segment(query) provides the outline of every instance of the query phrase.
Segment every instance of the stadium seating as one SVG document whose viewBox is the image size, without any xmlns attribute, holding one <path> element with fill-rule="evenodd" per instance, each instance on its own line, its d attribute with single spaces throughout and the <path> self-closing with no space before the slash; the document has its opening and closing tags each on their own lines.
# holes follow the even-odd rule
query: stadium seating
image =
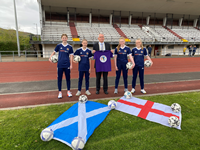
<svg viewBox="0 0 200 150">
<path fill-rule="evenodd" d="M 159 35 L 163 38 L 161 39 L 157 39 L 158 41 L 165 42 L 181 42 L 181 40 L 176 36 L 169 32 L 168 30 L 161 26 L 157 25 L 154 26 L 152 25 L 147 26 L 149 27 Z"/>
<path fill-rule="evenodd" d="M 199 42 L 200 40 L 200 31 L 199 31 L 193 27 L 183 26 L 179 27 L 181 26 L 172 26 L 174 27 L 170 30 L 172 30 L 176 33 L 183 37 L 185 39 L 189 41 L 190 42 Z"/>
<path fill-rule="evenodd" d="M 154 40 L 149 34 L 144 31 L 137 25 L 133 24 L 129 26 L 128 24 L 121 24 L 121 29 L 125 34 L 131 41 L 134 41 L 138 38 L 142 39 L 144 42 L 153 42 Z M 118 26 L 120 26 L 119 24 Z"/>
<path fill-rule="evenodd" d="M 99 33 L 103 33 L 105 37 L 105 41 L 118 41 L 118 40 L 120 36 L 113 26 L 109 24 L 105 24 L 91 23 L 93 24 L 85 23 L 77 23 L 77 26 L 76 27 L 80 40 L 84 39 L 84 38 L 88 40 L 89 41 L 98 41 L 98 35 Z"/>
<path fill-rule="evenodd" d="M 61 35 L 64 33 L 68 35 L 68 40 L 71 41 L 72 41 L 72 37 L 70 29 L 69 25 L 68 27 L 66 22 L 52 22 L 46 21 L 42 28 L 42 35 L 41 37 L 43 41 L 60 41 L 61 39 Z"/>
<path fill-rule="evenodd" d="M 126 36 L 126 37 L 132 41 L 134 41 L 138 38 L 140 38 L 145 42 L 154 42 L 155 40 L 161 42 L 182 42 L 180 38 L 176 36 L 160 25 L 152 25 L 140 27 L 136 24 L 127 25 L 129 24 L 120 24 L 122 25 L 117 24 L 117 25 L 120 29 L 119 30 L 123 32 Z M 97 23 L 86 23 L 76 22 L 75 25 L 77 31 L 78 37 L 81 40 L 85 38 L 89 41 L 98 41 L 98 35 L 99 33 L 103 33 L 105 37 L 105 41 L 110 42 L 117 42 L 121 35 L 119 33 L 112 25 L 104 23 L 99 24 Z M 69 41 L 73 41 L 73 37 L 72 37 L 70 28 L 67 23 L 68 22 L 52 22 L 46 21 L 42 28 L 42 35 L 41 37 L 43 41 L 60 41 L 60 38 L 61 34 L 65 33 L 68 35 L 68 39 Z M 199 31 L 193 27 L 182 26 L 182 27 L 177 26 L 173 26 L 171 30 L 177 34 L 190 42 L 199 42 L 200 40 L 200 31 Z"/>
</svg>

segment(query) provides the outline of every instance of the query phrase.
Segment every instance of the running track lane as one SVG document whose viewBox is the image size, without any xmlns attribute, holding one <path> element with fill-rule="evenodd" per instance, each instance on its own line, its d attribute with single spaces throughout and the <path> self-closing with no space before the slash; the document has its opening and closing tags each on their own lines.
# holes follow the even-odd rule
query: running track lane
<svg viewBox="0 0 200 150">
<path fill-rule="evenodd" d="M 52 80 L 56 80 L 57 78 L 57 65 L 49 62 L 47 61 L 38 61 L 34 62 L 0 62 L 0 83 L 13 82 L 20 82 L 33 81 Z M 145 68 L 145 74 L 165 74 L 172 73 L 193 72 L 200 72 L 200 57 L 189 57 L 185 58 L 160 58 L 152 59 L 154 64 L 153 65 L 153 66 L 149 68 Z M 71 71 L 71 78 L 78 78 L 78 64 L 73 63 L 73 68 Z M 109 72 L 109 76 L 115 76 L 115 74 L 114 61 L 112 60 L 112 70 L 113 71 Z M 94 64 L 94 59 L 92 62 L 92 71 L 90 77 L 96 77 L 95 73 Z M 132 71 L 130 69 L 129 71 L 129 75 L 132 75 Z"/>
<path fill-rule="evenodd" d="M 58 91 L 43 92 L 29 93 L 14 94 L 4 95 L 0 95 L 0 108 L 4 108 L 22 106 L 35 105 L 51 103 L 67 102 L 78 101 L 78 97 L 75 96 L 75 93 L 78 91 L 74 89 L 75 90 L 71 90 L 73 97 L 69 98 L 66 96 L 67 94 L 66 90 L 63 90 L 63 96 L 62 100 L 57 98 Z M 156 94 L 170 92 L 184 91 L 193 90 L 200 90 L 200 80 L 197 80 L 193 81 L 189 81 L 173 82 L 163 83 L 151 84 L 147 84 L 145 85 L 145 89 L 148 93 L 149 94 Z M 108 92 L 110 93 L 107 95 L 104 94 L 102 88 L 99 95 L 95 94 L 96 89 L 94 88 L 90 88 L 90 91 L 92 95 L 88 96 L 89 101 L 90 100 L 95 99 L 108 98 L 115 97 L 119 97 L 123 96 L 123 91 L 124 89 L 122 85 L 121 87 L 117 88 L 119 89 L 119 93 L 114 95 L 113 90 L 114 92 L 114 87 L 109 87 Z M 137 95 L 142 95 L 140 92 L 140 88 L 138 84 L 136 87 L 136 93 L 132 96 Z M 84 94 L 85 90 L 82 90 L 82 94 Z M 131 86 L 129 86 L 129 89 L 131 89 Z"/>
</svg>

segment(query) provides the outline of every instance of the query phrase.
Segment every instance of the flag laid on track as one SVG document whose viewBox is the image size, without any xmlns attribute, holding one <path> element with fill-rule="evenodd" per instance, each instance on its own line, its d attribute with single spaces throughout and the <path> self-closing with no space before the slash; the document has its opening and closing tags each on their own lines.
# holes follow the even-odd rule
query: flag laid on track
<svg viewBox="0 0 200 150">
<path fill-rule="evenodd" d="M 132 97 L 131 99 L 127 99 L 123 96 L 117 101 L 117 105 L 116 110 L 124 112 L 141 118 L 154 122 L 170 127 L 170 126 L 168 123 L 168 121 L 169 117 L 174 116 L 176 116 L 180 121 L 180 125 L 177 127 L 176 128 L 181 130 L 181 112 L 176 113 L 171 110 L 171 107 L 163 104 L 157 103 L 151 102 L 153 101 L 143 100 L 138 98 Z"/>
<path fill-rule="evenodd" d="M 71 143 L 74 138 L 77 137 L 82 137 L 85 142 L 86 143 L 88 139 L 92 134 L 97 127 L 101 124 L 106 117 L 110 111 L 110 110 L 107 105 L 102 104 L 96 102 L 88 101 L 84 104 L 79 102 L 75 104 L 71 107 L 54 121 L 52 124 L 50 124 L 48 128 L 52 129 L 54 132 L 54 139 L 64 143 L 71 147 Z"/>
</svg>

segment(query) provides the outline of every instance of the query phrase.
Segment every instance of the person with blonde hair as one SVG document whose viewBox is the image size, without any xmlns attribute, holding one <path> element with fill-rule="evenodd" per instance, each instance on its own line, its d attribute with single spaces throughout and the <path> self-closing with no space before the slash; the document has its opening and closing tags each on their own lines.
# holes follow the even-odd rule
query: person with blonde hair
<svg viewBox="0 0 200 150">
<path fill-rule="evenodd" d="M 83 39 L 82 42 L 82 47 L 76 50 L 77 51 L 73 54 L 76 55 L 77 55 L 81 57 L 81 59 L 79 63 L 79 69 L 78 67 L 79 73 L 78 90 L 76 94 L 76 96 L 79 96 L 81 94 L 82 84 L 83 77 L 85 74 L 85 84 L 86 90 L 85 94 L 90 95 L 92 94 L 89 91 L 89 78 L 91 70 L 91 63 L 92 53 L 90 49 L 86 47 L 88 43 L 86 39 Z M 73 62 L 77 63 L 76 61 Z"/>
<path fill-rule="evenodd" d="M 67 85 L 68 93 L 67 91 L 67 96 L 69 97 L 73 96 L 72 95 L 70 91 L 70 71 L 72 68 L 73 53 L 73 49 L 72 46 L 67 43 L 68 37 L 66 34 L 62 34 L 61 37 L 62 43 L 58 44 L 55 49 L 53 53 L 51 55 L 49 59 L 50 63 L 51 61 L 52 63 L 51 58 L 54 54 L 55 55 L 56 52 L 59 52 L 58 59 L 57 67 L 57 71 L 58 75 L 57 74 L 58 82 L 58 87 L 59 91 L 58 98 L 62 98 L 62 94 L 61 90 L 62 86 L 62 82 L 63 72 L 65 72 L 65 74 Z"/>
<path fill-rule="evenodd" d="M 116 73 L 115 85 L 115 89 L 114 93 L 117 94 L 118 92 L 118 86 L 121 74 L 121 72 L 123 73 L 124 87 L 124 92 L 128 91 L 128 84 L 127 80 L 128 76 L 128 68 L 127 70 L 126 65 L 128 62 L 128 61 L 127 57 L 128 55 L 133 65 L 131 69 L 135 66 L 135 64 L 133 60 L 131 51 L 129 47 L 125 45 L 125 39 L 126 38 L 122 37 L 119 39 L 119 43 L 118 45 L 115 49 L 114 54 L 115 55 L 114 58 Z"/>
<path fill-rule="evenodd" d="M 138 71 L 139 73 L 140 83 L 141 89 L 141 93 L 145 94 L 147 92 L 144 89 L 144 57 L 145 55 L 147 59 L 151 62 L 151 67 L 153 64 L 153 63 L 151 59 L 148 55 L 146 48 L 143 47 L 142 41 L 141 39 L 137 39 L 135 43 L 136 45 L 136 47 L 132 49 L 132 56 L 134 57 L 135 67 L 133 69 L 133 73 L 132 88 L 131 93 L 134 93 L 135 91 L 136 82 Z"/>
</svg>

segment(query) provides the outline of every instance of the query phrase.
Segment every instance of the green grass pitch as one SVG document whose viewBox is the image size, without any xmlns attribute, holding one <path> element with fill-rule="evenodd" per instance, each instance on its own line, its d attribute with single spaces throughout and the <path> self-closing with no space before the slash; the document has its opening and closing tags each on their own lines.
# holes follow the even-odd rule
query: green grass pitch
<svg viewBox="0 0 200 150">
<path fill-rule="evenodd" d="M 141 98 L 168 105 L 170 105 L 175 102 L 179 103 L 182 108 L 182 130 L 179 130 L 171 128 L 155 123 L 130 115 L 114 110 L 112 110 L 103 122 L 94 132 L 85 145 L 85 150 L 163 150 L 194 150 L 200 149 L 200 92 L 196 92 L 192 93 L 188 93 L 169 95 L 143 97 Z M 63 104 L 61 105 L 56 105 L 16 110 L 0 111 L 0 150 L 65 150 L 70 150 L 71 148 L 64 144 L 55 140 L 51 140 L 50 142 L 45 142 L 41 141 L 40 136 L 41 131 L 51 123 L 64 112 L 74 104 Z M 108 100 L 102 100 L 96 102 L 107 104 Z"/>
</svg>

